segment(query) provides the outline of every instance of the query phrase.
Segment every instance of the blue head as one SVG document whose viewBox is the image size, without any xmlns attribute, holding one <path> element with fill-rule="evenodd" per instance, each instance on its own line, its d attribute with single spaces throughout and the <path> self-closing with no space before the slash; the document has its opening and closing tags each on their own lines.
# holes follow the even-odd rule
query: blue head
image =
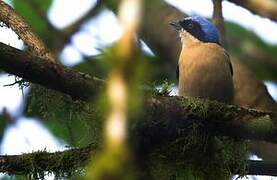
<svg viewBox="0 0 277 180">
<path fill-rule="evenodd" d="M 187 32 L 197 39 L 203 42 L 210 42 L 220 44 L 220 37 L 219 33 L 217 29 L 211 22 L 204 18 L 200 16 L 191 16 L 177 22 L 170 23 L 170 25 L 174 26 L 178 31 L 182 31 L 182 30 Z"/>
</svg>

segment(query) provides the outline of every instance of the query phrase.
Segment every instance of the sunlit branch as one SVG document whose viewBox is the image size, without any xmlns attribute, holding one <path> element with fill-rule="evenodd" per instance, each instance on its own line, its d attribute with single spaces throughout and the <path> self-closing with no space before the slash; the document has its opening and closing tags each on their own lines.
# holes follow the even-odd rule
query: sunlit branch
<svg viewBox="0 0 277 180">
<path fill-rule="evenodd" d="M 0 21 L 4 22 L 7 26 L 11 28 L 23 41 L 28 47 L 30 51 L 31 52 L 35 55 L 45 60 L 55 61 L 55 58 L 45 46 L 44 44 L 39 38 L 32 30 L 30 26 L 26 23 L 24 19 L 13 10 L 13 8 L 8 5 L 3 1 L 0 1 Z"/>
</svg>

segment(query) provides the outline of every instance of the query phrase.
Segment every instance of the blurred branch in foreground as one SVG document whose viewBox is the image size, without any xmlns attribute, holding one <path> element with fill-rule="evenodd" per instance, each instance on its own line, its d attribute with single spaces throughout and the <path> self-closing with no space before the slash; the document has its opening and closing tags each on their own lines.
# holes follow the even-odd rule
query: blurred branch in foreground
<svg viewBox="0 0 277 180">
<path fill-rule="evenodd" d="M 104 130 L 104 145 L 103 149 L 99 154 L 97 160 L 90 165 L 87 179 L 105 180 L 108 179 L 120 179 L 125 180 L 134 179 L 138 178 L 134 169 L 133 156 L 132 158 L 133 153 L 128 142 L 129 135 L 128 130 L 128 126 L 130 122 L 130 118 L 127 114 L 131 111 L 130 108 L 136 97 L 132 95 L 133 91 L 138 90 L 130 87 L 137 82 L 132 82 L 130 76 L 133 76 L 138 69 L 137 63 L 138 59 L 136 56 L 135 36 L 138 29 L 141 17 L 141 0 L 121 0 L 120 7 L 118 12 L 119 20 L 123 30 L 123 34 L 121 38 L 114 48 L 114 51 L 111 52 L 111 57 L 106 59 L 107 62 L 112 62 L 112 68 L 107 81 L 107 106 L 106 104 L 107 112 Z"/>
</svg>

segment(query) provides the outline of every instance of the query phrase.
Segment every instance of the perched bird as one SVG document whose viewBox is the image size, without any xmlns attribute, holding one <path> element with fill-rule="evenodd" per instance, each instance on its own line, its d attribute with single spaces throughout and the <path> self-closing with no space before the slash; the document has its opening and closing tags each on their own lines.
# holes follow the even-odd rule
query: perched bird
<svg viewBox="0 0 277 180">
<path fill-rule="evenodd" d="M 179 59 L 177 70 L 177 76 L 179 79 L 179 96 L 190 96 L 203 98 L 222 102 L 232 104 L 234 95 L 233 78 L 232 79 L 233 72 L 231 63 L 228 55 L 225 49 L 221 46 L 219 33 L 216 27 L 208 20 L 200 16 L 192 16 L 179 21 L 170 23 L 175 29 L 179 31 L 180 39 L 181 37 L 182 48 Z"/>
</svg>

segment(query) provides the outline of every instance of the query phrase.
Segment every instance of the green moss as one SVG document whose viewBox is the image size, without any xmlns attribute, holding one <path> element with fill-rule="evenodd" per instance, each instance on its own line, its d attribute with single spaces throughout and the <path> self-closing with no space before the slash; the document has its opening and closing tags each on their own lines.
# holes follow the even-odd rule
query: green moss
<svg viewBox="0 0 277 180">
<path fill-rule="evenodd" d="M 189 109 L 196 114 L 204 118 L 207 117 L 208 110 L 209 106 L 209 104 L 211 101 L 199 98 L 191 97 L 188 97 L 184 98 L 178 99 L 176 103 L 177 103 L 182 107 Z"/>
<path fill-rule="evenodd" d="M 19 179 L 43 179 L 47 175 L 54 175 L 56 179 L 80 179 L 84 177 L 85 173 L 85 167 L 88 163 L 89 158 L 97 146 L 96 144 L 91 144 L 88 146 L 83 148 L 77 149 L 72 149 L 61 152 L 50 153 L 45 150 L 41 151 L 33 152 L 29 154 L 23 154 L 17 157 L 16 162 L 10 169 L 10 174 L 22 174 Z M 6 165 L 5 170 L 9 169 Z"/>
<path fill-rule="evenodd" d="M 251 129 L 255 129 L 256 131 L 269 132 L 270 132 L 274 125 L 273 124 L 271 119 L 269 115 L 265 115 L 267 116 L 260 117 L 252 120 L 248 123 L 248 128 Z"/>
<path fill-rule="evenodd" d="M 172 143 L 164 145 L 154 150 L 151 154 L 150 162 L 149 164 L 151 173 L 155 178 L 153 179 L 211 179 L 215 180 L 218 179 L 229 179 L 231 175 L 231 169 L 236 172 L 241 176 L 245 175 L 248 156 L 247 144 L 242 141 L 221 137 L 211 136 L 203 129 L 197 125 L 193 124 L 189 131 L 187 130 L 182 131 L 181 138 L 176 139 L 176 141 Z M 188 132 L 185 134 L 182 132 Z"/>
</svg>

